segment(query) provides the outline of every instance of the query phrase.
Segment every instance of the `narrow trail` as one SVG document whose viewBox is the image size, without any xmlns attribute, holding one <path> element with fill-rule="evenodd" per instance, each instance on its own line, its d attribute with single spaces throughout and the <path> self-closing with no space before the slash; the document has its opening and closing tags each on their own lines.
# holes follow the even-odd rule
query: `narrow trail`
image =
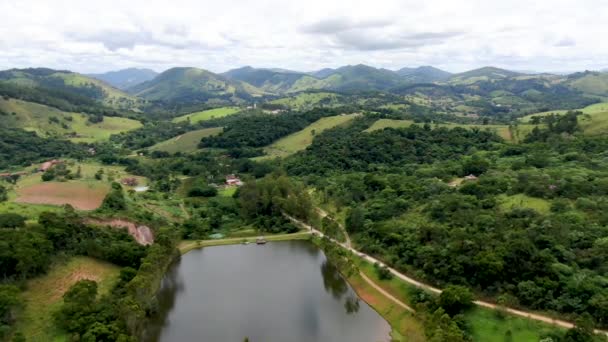
<svg viewBox="0 0 608 342">
<path fill-rule="evenodd" d="M 190 214 L 185 207 L 184 203 L 182 202 L 184 201 L 180 202 L 180 205 L 179 205 L 186 218 L 186 219 L 190 219 L 191 218 Z"/>
<path fill-rule="evenodd" d="M 478 306 L 493 310 L 502 310 L 510 314 L 542 322 L 556 326 L 569 329 L 574 327 L 573 323 L 566 321 L 553 318 L 548 316 L 501 306 L 488 302 L 477 300 L 472 303 Z M 421 289 L 437 294 L 441 294 L 442 290 L 414 279 L 390 267 L 379 260 L 373 257 L 358 251 L 351 246 L 333 239 L 327 236 L 332 242 L 356 254 L 366 261 L 373 264 L 377 263 L 381 266 L 385 266 L 393 275 L 406 282 Z M 284 215 L 293 222 L 321 237 L 325 236 L 324 234 L 308 224 L 286 214 Z M 594 329 L 595 334 L 601 334 L 608 335 L 608 331 L 599 329 Z M 384 291 L 383 294 L 388 294 L 387 298 L 392 299 L 390 295 Z M 319 213 L 323 212 L 322 209 L 316 208 Z"/>
<path fill-rule="evenodd" d="M 392 301 L 406 310 L 412 313 L 415 313 L 415 310 L 395 297 L 393 296 L 378 285 L 374 282 L 362 272 L 360 272 L 360 276 L 371 286 L 383 295 Z"/>
<path fill-rule="evenodd" d="M 330 217 L 328 213 L 326 211 L 319 207 L 315 207 L 315 209 L 322 219 L 326 217 L 327 217 L 338 224 L 338 225 L 342 231 L 346 241 L 345 244 L 350 248 L 352 245 L 349 235 L 346 230 L 344 226 L 341 223 L 334 219 Z"/>
</svg>

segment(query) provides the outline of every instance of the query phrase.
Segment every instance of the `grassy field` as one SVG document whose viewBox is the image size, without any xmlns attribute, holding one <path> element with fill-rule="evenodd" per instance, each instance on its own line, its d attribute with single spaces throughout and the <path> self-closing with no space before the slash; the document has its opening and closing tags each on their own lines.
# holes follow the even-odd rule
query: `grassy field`
<svg viewBox="0 0 608 342">
<path fill-rule="evenodd" d="M 188 121 L 188 120 L 192 123 L 214 119 L 223 117 L 231 115 L 236 113 L 242 110 L 238 107 L 223 107 L 192 113 L 178 117 L 172 120 L 175 123 L 179 122 Z"/>
<path fill-rule="evenodd" d="M 579 126 L 583 129 L 584 134 L 593 135 L 605 134 L 608 133 L 608 103 L 597 103 L 578 110 L 584 113 L 579 118 Z M 521 122 L 525 123 L 529 122 L 532 117 L 537 116 L 545 116 L 551 114 L 562 115 L 566 113 L 566 110 L 558 110 L 552 111 L 531 114 L 520 118 Z"/>
<path fill-rule="evenodd" d="M 69 182 L 46 182 L 17 189 L 17 197 L 14 201 L 20 203 L 37 204 L 60 205 L 69 204 L 76 209 L 83 210 L 93 210 L 99 207 L 110 189 L 110 184 L 84 182 L 80 181 L 71 181 Z"/>
<path fill-rule="evenodd" d="M 380 119 L 376 121 L 370 126 L 370 127 L 365 130 L 365 132 L 371 132 L 377 130 L 381 130 L 387 128 L 405 128 L 411 126 L 414 122 L 411 120 L 404 120 L 384 119 Z"/>
<path fill-rule="evenodd" d="M 458 127 L 470 129 L 491 130 L 507 141 L 514 142 L 519 142 L 537 125 L 525 124 L 520 124 L 510 128 L 509 125 L 480 125 L 468 124 L 446 123 L 440 124 L 431 124 L 432 128 L 442 127 L 452 129 Z M 370 132 L 387 128 L 403 128 L 411 126 L 414 122 L 410 120 L 378 119 L 372 126 L 365 130 L 366 132 Z"/>
<path fill-rule="evenodd" d="M 157 151 L 162 151 L 170 153 L 182 152 L 187 153 L 193 152 L 198 150 L 198 144 L 202 138 L 219 134 L 224 129 L 220 127 L 216 127 L 212 128 L 206 128 L 185 133 L 185 134 L 175 137 L 159 143 L 151 147 L 150 150 Z"/>
<path fill-rule="evenodd" d="M 219 189 L 218 194 L 218 196 L 225 197 L 232 197 L 237 190 L 238 188 L 235 186 L 231 186 L 227 187 L 224 187 Z"/>
<path fill-rule="evenodd" d="M 555 328 L 539 322 L 497 312 L 492 310 L 476 307 L 466 313 L 466 318 L 471 327 L 473 337 L 473 341 L 496 342 L 503 342 L 508 340 L 506 337 L 510 331 L 512 337 L 511 341 L 539 341 L 542 335 L 555 330 Z"/>
<path fill-rule="evenodd" d="M 22 294 L 25 306 L 16 327 L 16 331 L 22 332 L 25 336 L 27 341 L 34 342 L 63 341 L 67 340 L 61 331 L 57 331 L 52 321 L 52 314 L 61 306 L 63 294 L 76 282 L 83 279 L 94 280 L 98 282 L 98 293 L 101 295 L 108 292 L 118 279 L 119 267 L 96 259 L 85 257 L 74 257 L 64 264 L 54 265 L 47 274 L 28 281 L 26 289 Z"/>
<path fill-rule="evenodd" d="M 36 132 L 39 136 L 46 137 L 67 138 L 74 142 L 87 142 L 85 143 L 107 140 L 111 135 L 139 128 L 143 125 L 138 121 L 120 117 L 109 117 L 105 116 L 102 122 L 92 124 L 88 122 L 85 114 L 63 112 L 55 108 L 35 103 L 13 99 L 5 100 L 0 97 L 0 109 L 9 115 L 0 118 L 5 123 L 7 127 L 14 127 Z"/>
<path fill-rule="evenodd" d="M 531 197 L 524 194 L 517 194 L 512 196 L 500 195 L 498 198 L 500 202 L 499 206 L 502 210 L 507 211 L 511 210 L 515 208 L 530 208 L 535 210 L 540 213 L 544 214 L 548 214 L 551 206 L 550 202 L 544 199 Z"/>
<path fill-rule="evenodd" d="M 275 100 L 271 101 L 272 104 L 279 104 L 295 109 L 301 109 L 314 107 L 322 101 L 330 106 L 338 104 L 339 96 L 333 93 L 319 92 L 314 92 L 312 93 L 301 93 L 294 96 L 282 98 Z"/>
<path fill-rule="evenodd" d="M 349 114 L 347 115 L 341 115 L 322 118 L 299 131 L 285 137 L 264 148 L 264 152 L 268 155 L 257 159 L 265 159 L 288 156 L 304 149 L 312 143 L 315 135 L 320 133 L 325 130 L 348 122 L 357 116 L 357 114 Z"/>
</svg>

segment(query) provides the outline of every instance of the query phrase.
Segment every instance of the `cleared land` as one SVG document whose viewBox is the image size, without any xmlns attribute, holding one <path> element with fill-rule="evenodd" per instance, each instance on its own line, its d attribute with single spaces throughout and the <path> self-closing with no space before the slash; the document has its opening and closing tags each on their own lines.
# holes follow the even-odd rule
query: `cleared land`
<svg viewBox="0 0 608 342">
<path fill-rule="evenodd" d="M 578 110 L 584 113 L 578 118 L 579 124 L 584 134 L 592 135 L 596 135 L 608 133 L 608 103 L 597 103 Z M 526 123 L 530 121 L 532 117 L 544 116 L 552 114 L 561 115 L 565 114 L 567 110 L 557 110 L 555 111 L 551 111 L 532 114 L 521 118 L 520 121 Z"/>
<path fill-rule="evenodd" d="M 508 211 L 517 208 L 526 208 L 533 209 L 540 213 L 544 214 L 548 214 L 551 206 L 550 202 L 544 199 L 531 197 L 524 194 L 517 194 L 512 196 L 500 195 L 499 198 L 500 202 L 499 206 L 501 210 Z"/>
<path fill-rule="evenodd" d="M 6 100 L 0 98 L 0 110 L 7 115 L 0 116 L 0 120 L 8 127 L 21 128 L 30 131 L 36 132 L 37 135 L 44 137 L 66 138 L 74 142 L 94 142 L 106 140 L 113 134 L 116 134 L 139 128 L 143 125 L 138 121 L 126 118 L 104 116 L 104 121 L 97 123 L 92 123 L 88 122 L 88 115 L 77 113 L 64 112 L 52 107 L 30 102 L 12 99 Z"/>
<path fill-rule="evenodd" d="M 285 157 L 305 149 L 311 144 L 315 135 L 320 133 L 323 131 L 348 122 L 357 116 L 359 114 L 350 114 L 346 115 L 341 115 L 322 118 L 299 131 L 285 137 L 264 148 L 264 152 L 268 155 L 258 159 L 265 159 L 279 157 Z"/>
<path fill-rule="evenodd" d="M 337 105 L 339 102 L 339 96 L 333 93 L 319 92 L 315 92 L 313 93 L 301 93 L 294 96 L 288 97 L 283 98 L 271 101 L 272 104 L 278 104 L 286 106 L 290 108 L 299 109 L 310 108 L 315 106 L 323 102 L 323 104 L 328 106 Z"/>
<path fill-rule="evenodd" d="M 431 124 L 432 128 L 444 127 L 450 129 L 458 127 L 469 129 L 490 130 L 494 132 L 507 141 L 514 142 L 519 142 L 537 125 L 525 124 L 521 124 L 512 126 L 506 125 L 480 125 L 468 124 L 446 123 L 442 123 L 440 124 Z M 403 128 L 411 126 L 414 122 L 410 120 L 378 119 L 372 126 L 365 130 L 367 132 L 371 132 L 387 128 Z"/>
<path fill-rule="evenodd" d="M 198 144 L 202 138 L 219 134 L 224 129 L 221 127 L 215 127 L 213 128 L 207 128 L 189 132 L 184 134 L 159 143 L 151 147 L 150 150 L 157 151 L 162 151 L 170 153 L 182 152 L 187 153 L 193 152 L 198 150 Z"/>
<path fill-rule="evenodd" d="M 24 334 L 27 341 L 62 341 L 66 339 L 62 332 L 56 329 L 52 320 L 52 314 L 61 306 L 63 294 L 77 281 L 85 279 L 97 281 L 99 296 L 108 293 L 117 280 L 120 268 L 112 264 L 87 257 L 74 257 L 66 263 L 53 266 L 47 274 L 31 280 L 27 282 L 27 288 L 22 295 L 25 305 L 16 329 Z"/>
<path fill-rule="evenodd" d="M 17 192 L 18 196 L 15 201 L 20 203 L 41 204 L 60 205 L 69 204 L 75 208 L 81 210 L 93 210 L 99 207 L 110 188 L 108 184 L 92 184 L 85 182 L 74 181 L 70 182 L 46 182 L 18 189 Z"/>
<path fill-rule="evenodd" d="M 192 113 L 175 118 L 172 121 L 175 123 L 186 121 L 193 123 L 219 118 L 232 115 L 242 110 L 238 107 L 223 107 Z"/>
<path fill-rule="evenodd" d="M 98 207 L 109 190 L 111 181 L 119 181 L 123 178 L 130 177 L 136 178 L 139 185 L 147 185 L 147 178 L 134 176 L 126 172 L 122 166 L 107 166 L 96 163 L 85 163 L 81 164 L 68 160 L 66 162 L 72 174 L 76 174 L 79 166 L 80 168 L 81 178 L 64 182 L 42 182 L 40 173 L 34 173 L 21 177 L 15 186 L 5 182 L 1 183 L 8 189 L 9 201 L 0 203 L 0 212 L 5 210 L 21 214 L 30 219 L 36 219 L 42 211 L 61 210 L 57 205 L 70 204 L 75 208 L 82 210 L 91 210 Z M 102 180 L 95 179 L 95 174 L 100 169 L 104 170 Z M 29 172 L 35 169 L 38 165 L 25 169 Z M 123 186 L 127 190 L 133 187 Z"/>
</svg>

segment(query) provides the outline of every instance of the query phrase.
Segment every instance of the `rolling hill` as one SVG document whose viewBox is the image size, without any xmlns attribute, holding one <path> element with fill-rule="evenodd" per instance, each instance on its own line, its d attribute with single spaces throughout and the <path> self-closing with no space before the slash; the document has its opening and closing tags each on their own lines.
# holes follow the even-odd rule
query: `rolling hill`
<svg viewBox="0 0 608 342">
<path fill-rule="evenodd" d="M 20 128 L 28 131 L 32 131 L 42 138 L 50 138 L 65 139 L 75 142 L 94 142 L 106 140 L 113 134 L 124 132 L 141 127 L 141 122 L 126 118 L 104 116 L 102 122 L 91 122 L 88 115 L 62 111 L 58 109 L 40 104 L 16 99 L 5 99 L 0 96 L 0 118 L 1 126 L 5 128 Z"/>
<path fill-rule="evenodd" d="M 402 68 L 396 71 L 396 73 L 403 77 L 407 82 L 414 83 L 429 83 L 441 81 L 444 81 L 450 78 L 452 74 L 443 70 L 430 66 L 422 66 L 415 68 L 407 68 L 409 67 Z"/>
<path fill-rule="evenodd" d="M 284 93 L 298 91 L 297 87 L 293 87 L 296 83 L 301 84 L 311 83 L 314 84 L 317 80 L 310 76 L 302 73 L 283 70 L 271 69 L 258 69 L 248 66 L 231 70 L 222 74 L 224 76 L 230 79 L 246 82 L 265 91 L 275 93 Z"/>
<path fill-rule="evenodd" d="M 128 68 L 125 69 L 96 74 L 88 74 L 87 76 L 106 82 L 116 88 L 123 90 L 152 79 L 158 75 L 158 73 L 150 69 Z"/>
<path fill-rule="evenodd" d="M 160 74 L 153 79 L 127 89 L 129 93 L 152 101 L 160 101 L 165 103 L 194 104 L 226 104 L 243 103 L 264 95 L 263 91 L 247 83 L 236 80 L 232 80 L 220 75 L 202 69 L 187 67 L 180 67 L 170 69 Z"/>
<path fill-rule="evenodd" d="M 141 101 L 135 97 L 111 86 L 103 81 L 80 74 L 69 71 L 61 71 L 43 68 L 33 68 L 29 69 L 12 69 L 4 71 L 0 71 L 0 81 L 21 86 L 33 88 L 37 87 L 62 91 L 93 99 L 106 106 L 119 109 L 135 110 L 140 106 Z"/>
<path fill-rule="evenodd" d="M 449 83 L 456 84 L 471 84 L 480 81 L 488 81 L 497 80 L 516 77 L 519 76 L 523 76 L 524 74 L 494 67 L 488 66 L 452 75 L 449 79 Z"/>
<path fill-rule="evenodd" d="M 576 73 L 568 75 L 567 79 L 566 84 L 572 88 L 580 91 L 586 94 L 593 96 L 597 96 L 605 98 L 608 97 L 608 72 L 593 72 L 587 71 L 580 73 Z"/>
</svg>

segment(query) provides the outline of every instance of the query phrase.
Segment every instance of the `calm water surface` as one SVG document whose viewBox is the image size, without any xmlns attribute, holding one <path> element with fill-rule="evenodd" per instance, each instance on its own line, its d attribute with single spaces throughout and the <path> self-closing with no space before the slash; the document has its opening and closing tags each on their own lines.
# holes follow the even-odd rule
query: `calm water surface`
<svg viewBox="0 0 608 342">
<path fill-rule="evenodd" d="M 159 297 L 159 313 L 149 328 L 148 341 L 187 342 L 193 341 L 214 342 L 242 342 L 246 336 L 252 342 L 309 342 L 313 341 L 334 342 L 372 342 L 389 340 L 390 327 L 386 321 L 358 297 L 316 246 L 306 241 L 286 241 L 282 242 L 272 242 L 262 246 L 253 244 L 209 247 L 189 252 L 178 262 L 172 266 L 163 281 Z"/>
</svg>

